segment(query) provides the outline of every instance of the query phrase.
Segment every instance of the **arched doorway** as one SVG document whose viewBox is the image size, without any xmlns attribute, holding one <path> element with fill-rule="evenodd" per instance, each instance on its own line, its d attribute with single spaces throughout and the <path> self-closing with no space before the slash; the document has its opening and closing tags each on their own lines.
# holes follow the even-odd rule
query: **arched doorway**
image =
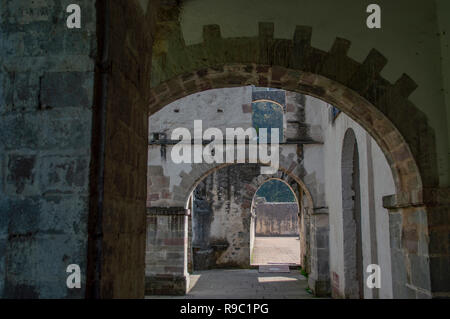
<svg viewBox="0 0 450 319">
<path fill-rule="evenodd" d="M 341 165 L 342 187 L 342 197 L 344 248 L 344 266 L 345 288 L 345 296 L 349 298 L 364 298 L 364 287 L 362 242 L 361 227 L 361 200 L 360 177 L 359 158 L 358 147 L 355 135 L 352 129 L 348 129 L 345 135 L 342 151 Z"/>
<path fill-rule="evenodd" d="M 427 245 L 428 224 L 413 222 L 417 220 L 425 221 L 429 213 L 424 207 L 426 203 L 434 199 L 433 191 L 423 193 L 423 185 L 430 189 L 436 187 L 438 178 L 435 160 L 435 143 L 426 118 L 407 100 L 416 86 L 408 76 L 402 76 L 394 85 L 380 77 L 379 73 L 385 63 L 384 57 L 373 49 L 363 63 L 357 63 L 345 55 L 350 43 L 343 39 L 336 39 L 329 53 L 310 47 L 311 29 L 303 26 L 297 27 L 293 40 L 285 40 L 274 46 L 273 27 L 270 23 L 260 23 L 260 36 L 246 39 L 222 39 L 219 26 L 204 26 L 204 43 L 183 47 L 183 51 L 190 63 L 181 65 L 176 63 L 185 59 L 170 60 L 170 64 L 157 65 L 158 71 L 153 78 L 149 101 L 149 113 L 154 112 L 170 102 L 192 93 L 198 92 L 213 88 L 237 86 L 252 84 L 279 88 L 312 95 L 335 105 L 366 129 L 374 138 L 387 158 L 394 177 L 396 189 L 394 196 L 386 197 L 384 204 L 397 216 L 394 221 L 400 228 L 404 224 L 401 219 L 405 217 L 412 228 L 414 246 L 402 245 L 393 252 L 396 259 L 404 264 L 415 261 L 420 262 L 427 258 L 427 251 L 419 251 L 413 247 Z M 408 290 L 416 286 L 411 278 L 422 275 L 415 268 L 405 268 L 405 275 L 400 279 L 398 284 Z M 420 127 L 412 128 L 402 118 L 407 111 L 415 120 L 408 123 L 421 123 Z M 204 52 L 210 52 L 213 48 L 222 48 L 218 53 L 205 56 Z M 419 219 L 409 218 L 410 215 L 421 215 Z M 419 295 L 419 290 L 413 288 L 412 293 Z M 425 282 L 429 282 L 429 275 L 427 271 Z M 430 143 L 421 143 L 424 137 Z M 427 154 L 423 161 L 420 154 Z M 166 57 L 162 56 L 160 61 L 166 61 Z M 339 67 L 335 68 L 338 60 Z"/>
<path fill-rule="evenodd" d="M 294 193 L 295 206 L 299 203 L 297 194 L 301 193 L 303 210 L 302 214 L 306 214 L 312 208 L 312 198 L 305 186 L 301 181 L 284 168 L 272 175 L 261 175 L 259 165 L 251 164 L 230 164 L 209 169 L 193 186 L 193 191 L 186 204 L 191 213 L 189 217 L 187 242 L 192 244 L 187 247 L 189 279 L 190 283 L 186 298 L 199 294 L 203 296 L 206 290 L 221 284 L 230 289 L 231 284 L 227 282 L 222 282 L 225 273 L 230 280 L 241 275 L 239 289 L 246 289 L 252 285 L 259 287 L 266 286 L 265 290 L 261 294 L 267 297 L 277 296 L 277 289 L 282 289 L 286 284 L 289 288 L 288 298 L 311 298 L 310 294 L 305 291 L 308 285 L 308 280 L 300 273 L 297 263 L 286 274 L 275 274 L 271 271 L 261 271 L 256 267 L 249 267 L 242 258 L 242 252 L 247 255 L 247 260 L 250 261 L 251 233 L 253 218 L 251 218 L 252 201 L 258 189 L 267 182 L 274 181 L 280 181 L 284 186 L 288 187 L 288 191 Z M 298 214 L 296 210 L 294 218 L 298 228 Z M 252 278 L 258 279 L 258 284 L 250 284 Z M 217 295 L 217 291 L 211 291 L 211 298 Z M 234 298 L 242 298 L 242 295 L 233 294 Z M 299 242 L 296 237 L 297 247 L 300 248 Z M 235 185 L 231 189 L 227 187 L 231 184 Z M 301 239 L 307 241 L 305 234 Z"/>
<path fill-rule="evenodd" d="M 255 266 L 268 265 L 275 265 L 296 266 L 300 266 L 300 212 L 299 201 L 291 186 L 282 180 L 273 178 L 267 181 L 258 188 L 253 198 L 252 203 L 251 214 L 252 218 L 250 226 L 251 246 L 250 252 L 251 264 Z"/>
</svg>

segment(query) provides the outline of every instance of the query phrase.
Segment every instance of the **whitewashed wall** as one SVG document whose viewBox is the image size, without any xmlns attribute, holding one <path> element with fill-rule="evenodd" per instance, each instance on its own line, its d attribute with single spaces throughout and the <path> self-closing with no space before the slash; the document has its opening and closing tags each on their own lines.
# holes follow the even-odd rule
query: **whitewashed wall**
<svg viewBox="0 0 450 319">
<path fill-rule="evenodd" d="M 374 263 L 371 257 L 371 248 L 369 206 L 369 182 L 374 186 L 376 228 L 376 235 L 378 262 L 381 268 L 381 287 L 379 291 L 379 298 L 392 298 L 392 287 L 389 234 L 388 211 L 382 207 L 382 196 L 394 194 L 395 190 L 391 171 L 384 155 L 376 143 L 365 130 L 349 117 L 342 113 L 332 122 L 331 106 L 314 98 L 307 97 L 306 112 L 307 119 L 317 131 L 316 125 L 320 123 L 323 131 L 323 149 L 325 192 L 326 202 L 329 211 L 330 233 L 330 267 L 331 281 L 338 279 L 338 291 L 343 295 L 345 287 L 344 276 L 343 222 L 342 207 L 341 160 L 343 143 L 345 132 L 350 128 L 354 130 L 357 141 L 359 155 L 362 223 L 362 239 L 364 278 L 368 275 L 365 271 L 367 265 Z M 369 176 L 367 159 L 368 153 L 368 138 L 370 139 L 373 167 L 373 179 Z M 316 155 L 305 152 L 305 166 L 318 165 Z M 365 285 L 364 298 L 373 298 L 373 290 Z"/>
</svg>

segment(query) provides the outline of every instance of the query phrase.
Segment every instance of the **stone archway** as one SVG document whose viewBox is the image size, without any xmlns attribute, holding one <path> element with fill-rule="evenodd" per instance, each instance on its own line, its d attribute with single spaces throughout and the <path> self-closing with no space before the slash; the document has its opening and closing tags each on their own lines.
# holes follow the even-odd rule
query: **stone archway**
<svg viewBox="0 0 450 319">
<path fill-rule="evenodd" d="M 302 228 L 300 226 L 300 219 L 306 217 L 301 215 L 302 213 L 306 214 L 306 210 L 301 199 L 304 193 L 304 189 L 293 179 L 289 175 L 281 174 L 281 176 L 275 176 L 265 176 L 265 180 L 261 182 L 255 181 L 253 188 L 257 186 L 256 190 L 253 193 L 251 208 L 250 239 L 250 252 L 252 253 L 254 249 L 254 242 L 257 234 L 256 227 L 257 229 L 256 223 L 257 219 L 256 210 L 257 203 L 256 202 L 256 195 L 261 188 L 267 183 L 271 181 L 278 181 L 282 183 L 288 188 L 294 197 L 297 208 L 297 230 L 301 241 L 300 248 L 305 247 L 308 242 L 306 238 Z M 299 185 L 295 190 L 292 184 L 293 184 Z M 301 265 L 305 268 L 308 268 L 304 265 Z M 309 204 L 305 206 L 308 208 Z M 302 260 L 300 257 L 300 264 Z M 307 197 L 308 201 L 310 198 Z"/>
<path fill-rule="evenodd" d="M 150 105 L 150 112 L 154 112 L 169 103 L 184 96 L 209 89 L 246 85 L 250 84 L 278 88 L 314 96 L 336 106 L 365 128 L 374 138 L 383 150 L 392 168 L 399 194 L 403 194 L 397 200 L 403 202 L 412 201 L 421 202 L 420 193 L 423 180 L 427 187 L 437 186 L 436 165 L 434 155 L 432 131 L 428 127 L 426 117 L 407 99 L 417 86 L 412 79 L 404 74 L 394 85 L 383 79 L 379 74 L 387 62 L 382 54 L 373 49 L 361 65 L 346 55 L 351 43 L 345 39 L 337 38 L 330 51 L 325 52 L 310 46 L 312 30 L 306 26 L 299 26 L 295 29 L 293 40 L 273 39 L 274 26 L 270 23 L 259 23 L 259 36 L 255 38 L 221 38 L 218 25 L 204 26 L 203 43 L 184 47 L 182 54 L 186 59 L 182 65 L 175 60 L 168 59 L 174 52 L 169 52 L 155 60 Z M 419 173 L 416 163 L 421 146 L 418 139 L 419 134 L 430 143 L 427 147 L 428 158 L 417 161 L 421 168 Z M 415 120 L 405 123 L 403 116 L 406 112 Z M 166 64 L 163 68 L 159 62 L 166 57 Z"/>
<path fill-rule="evenodd" d="M 263 85 L 314 96 L 336 106 L 357 122 L 372 135 L 384 153 L 391 167 L 397 190 L 396 198 L 391 198 L 400 205 L 410 203 L 420 203 L 422 194 L 422 176 L 410 147 L 394 124 L 372 104 L 356 92 L 342 85 L 335 81 L 317 74 L 297 71 L 279 67 L 262 66 L 255 64 L 246 65 L 242 64 L 226 64 L 218 68 L 213 68 L 186 75 L 179 76 L 152 89 L 153 95 L 150 106 L 151 113 L 155 111 L 174 100 L 178 99 L 187 95 L 213 88 L 218 88 L 249 85 Z M 190 78 L 193 86 L 188 90 L 184 88 L 182 80 L 186 77 Z M 261 77 L 274 77 L 275 74 L 278 78 L 277 82 L 272 79 L 261 83 Z M 424 175 L 430 177 L 431 168 L 425 168 Z M 179 91 L 172 92 L 174 84 Z M 436 185 L 436 180 L 428 185 Z M 425 124 L 427 119 L 423 118 Z M 238 77 L 239 81 L 233 78 Z M 160 92 L 157 96 L 155 92 Z"/>
<path fill-rule="evenodd" d="M 272 174 L 259 175 L 255 177 L 248 183 L 243 186 L 243 200 L 241 204 L 241 211 L 250 219 L 250 250 L 252 249 L 251 226 L 253 219 L 252 212 L 254 208 L 254 197 L 257 191 L 262 185 L 271 180 L 280 180 L 288 186 L 294 195 L 299 208 L 299 217 L 301 217 L 308 220 L 305 227 L 309 227 L 309 218 L 314 218 L 314 198 L 309 189 L 312 187 L 306 183 L 294 173 L 291 165 L 291 171 L 281 166 L 276 173 Z M 214 172 L 228 166 L 234 165 L 236 164 L 226 164 L 210 169 L 199 178 L 194 184 L 193 189 L 205 178 Z M 328 258 L 320 261 L 320 266 L 324 269 L 320 276 L 321 280 L 328 280 L 323 276 L 328 276 L 326 268 L 321 265 L 328 265 Z M 310 249 L 310 238 L 303 236 L 302 241 L 303 247 L 307 247 L 308 253 Z M 319 266 L 318 262 L 315 268 L 311 270 L 313 276 L 317 274 Z M 307 261 L 309 265 L 303 265 L 305 269 L 311 269 L 310 261 L 308 257 Z M 315 236 L 321 230 L 314 230 L 310 236 Z M 326 242 L 328 227 L 321 233 L 326 235 L 325 242 Z M 299 201 L 302 196 L 304 198 L 304 202 Z M 297 191 L 294 186 L 298 186 Z M 302 232 L 300 228 L 298 232 Z"/>
<path fill-rule="evenodd" d="M 5 150 L 14 153 L 27 149 L 25 154 L 12 154 L 11 160 L 28 167 L 41 162 L 48 163 L 49 154 L 54 164 L 72 168 L 77 157 L 83 153 L 87 162 L 79 165 L 84 177 L 82 192 L 75 194 L 77 207 L 71 211 L 79 227 L 65 238 L 74 244 L 67 247 L 55 246 L 61 255 L 49 256 L 42 265 L 55 265 L 68 258 L 78 262 L 86 272 L 86 284 L 71 297 L 143 297 L 144 269 L 146 175 L 148 114 L 173 99 L 210 88 L 241 85 L 246 83 L 283 88 L 316 96 L 338 106 L 371 133 L 387 157 L 395 178 L 396 194 L 385 199 L 391 218 L 391 247 L 396 266 L 394 271 L 395 289 L 403 297 L 450 296 L 448 279 L 449 257 L 448 245 L 441 245 L 449 235 L 450 188 L 439 188 L 434 136 L 425 116 L 407 99 L 417 86 L 406 74 L 393 84 L 386 80 L 379 73 L 388 61 L 374 49 L 361 64 L 346 56 L 351 42 L 338 38 L 329 52 L 311 47 L 311 27 L 297 26 L 292 39 L 275 39 L 273 23 L 261 23 L 257 37 L 222 39 L 218 25 L 204 26 L 204 43 L 185 46 L 179 23 L 180 1 L 169 1 L 160 12 L 159 1 L 99 1 L 85 5 L 87 25 L 75 39 L 82 41 L 72 56 L 65 54 L 72 42 L 65 38 L 55 46 L 45 31 L 38 33 L 31 46 L 23 46 L 23 32 L 36 31 L 32 22 L 24 25 L 8 7 L 4 16 L 11 21 L 11 28 L 2 30 L 9 47 L 1 56 L 7 70 L 2 79 L 5 113 L 13 109 L 18 114 L 6 114 L 2 122 L 7 129 Z M 17 239 L 6 247 L 9 262 L 23 264 L 27 272 L 16 278 L 12 276 L 5 283 L 4 296 L 68 296 L 64 280 L 38 276 L 33 258 L 27 255 L 27 247 L 35 240 L 34 232 L 48 231 L 36 222 L 30 222 L 33 237 L 21 230 L 8 230 L 7 235 Z M 24 212 L 33 212 L 48 192 L 48 186 L 37 184 L 29 188 L 32 195 L 17 200 L 16 195 L 3 192 L 7 212 L 13 211 L 14 205 L 25 205 Z M 42 25 L 42 30 L 53 29 L 61 17 L 60 6 L 50 6 Z M 47 169 L 45 164 L 16 177 L 19 183 L 33 179 L 31 173 L 41 176 Z M 55 241 L 51 237 L 33 244 L 37 251 L 47 251 Z M 53 202 L 40 206 L 42 216 L 54 214 Z M 64 222 L 56 224 L 51 233 L 66 232 Z M 20 218 L 11 213 L 11 225 L 22 226 Z M 79 138 L 67 140 L 73 130 L 83 131 Z M 165 46 L 163 41 L 174 38 L 175 45 Z M 61 118 L 60 106 L 64 108 L 67 117 Z M 42 123 L 48 123 L 48 127 L 41 132 Z M 21 3 L 14 10 L 24 11 Z M 67 106 L 78 107 L 67 113 Z M 27 241 L 20 239 L 23 234 L 27 235 Z"/>
<path fill-rule="evenodd" d="M 149 207 L 147 221 L 148 225 L 147 250 L 146 294 L 184 294 L 189 284 L 188 268 L 193 264 L 193 254 L 191 250 L 192 224 L 190 209 L 192 202 L 192 192 L 206 177 L 220 170 L 237 164 L 230 163 L 218 165 L 197 165 L 196 170 L 193 170 L 187 180 L 192 181 L 189 187 L 182 186 L 186 207 Z M 274 178 L 282 180 L 289 185 L 298 185 L 305 199 L 305 203 L 297 203 L 304 207 L 304 219 L 316 218 L 313 196 L 310 192 L 307 185 L 294 173 L 299 164 L 292 161 L 292 157 L 282 158 L 281 164 L 286 164 L 290 168 L 279 167 L 277 174 L 261 175 L 259 171 L 252 180 L 242 186 L 242 191 L 239 210 L 243 225 L 250 226 L 244 231 L 238 229 L 240 240 L 250 245 L 251 238 L 250 233 L 252 201 L 258 188 L 267 181 Z M 316 282 L 321 282 L 322 286 L 329 287 L 328 234 L 328 215 L 324 215 L 327 219 L 322 222 L 324 229 L 316 227 L 310 231 L 312 238 L 318 234 L 325 236 L 322 242 L 327 245 L 323 247 L 312 247 L 315 253 L 318 249 L 323 253 L 323 258 L 312 258 L 311 264 L 304 268 L 311 269 L 310 284 L 317 295 L 322 295 L 328 293 L 319 289 Z M 177 251 L 180 256 L 175 259 L 166 257 L 162 259 L 156 257 L 165 250 Z M 315 243 L 314 239 L 309 240 L 309 238 L 303 237 L 305 247 Z M 171 232 L 170 240 L 158 237 L 160 233 L 166 233 Z M 164 229 L 158 230 L 163 224 L 169 224 Z M 228 249 L 235 249 L 233 244 Z M 227 255 L 234 254 L 232 250 Z M 248 255 L 248 264 L 251 262 Z M 230 233 L 231 238 L 236 238 Z"/>
<path fill-rule="evenodd" d="M 435 206 L 445 207 L 445 201 L 437 205 L 438 194 L 448 193 L 448 189 L 438 189 L 438 172 L 436 158 L 436 146 L 432 128 L 428 125 L 426 116 L 407 99 L 416 87 L 414 81 L 405 74 L 392 85 L 379 74 L 388 60 L 373 48 L 363 63 L 359 63 L 346 56 L 351 42 L 338 37 L 328 53 L 310 46 L 312 28 L 305 26 L 297 26 L 292 40 L 273 38 L 274 28 L 273 23 L 259 23 L 259 36 L 247 38 L 221 38 L 219 25 L 208 25 L 203 28 L 203 43 L 183 47 L 177 58 L 173 58 L 176 52 L 165 52 L 155 60 L 149 111 L 153 112 L 174 100 L 193 93 L 209 89 L 247 85 L 251 84 L 283 89 L 313 96 L 336 106 L 368 131 L 383 151 L 391 168 L 397 192 L 384 198 L 384 204 L 391 212 L 391 227 L 401 231 L 390 238 L 397 243 L 396 239 L 405 227 L 411 230 L 404 230 L 411 235 L 409 241 L 415 247 L 428 247 L 428 239 L 430 235 L 440 236 L 441 231 L 434 227 L 431 235 L 429 221 L 435 217 L 431 212 Z M 401 245 L 392 248 L 392 258 L 402 265 L 403 273 L 398 276 L 398 286 L 403 288 L 401 295 L 418 296 L 430 295 L 430 268 L 428 250 L 411 249 L 404 240 Z M 423 264 L 428 264 L 425 274 L 419 270 Z M 435 263 L 440 263 L 441 257 L 435 257 Z M 404 114 L 408 114 L 409 120 L 404 122 Z M 182 65 L 177 62 L 184 60 Z"/>
<path fill-rule="evenodd" d="M 204 27 L 203 43 L 185 46 L 179 25 L 177 7 L 164 12 L 160 27 L 150 14 L 144 24 L 127 10 L 125 17 L 134 27 L 127 31 L 120 30 L 112 45 L 119 47 L 124 43 L 146 47 L 148 43 L 155 43 L 153 57 L 150 48 L 143 58 L 125 50 L 112 58 L 117 67 L 107 74 L 107 63 L 99 63 L 103 68 L 97 73 L 113 80 L 109 90 L 114 90 L 134 106 L 124 114 L 128 120 L 130 113 L 138 126 L 127 124 L 116 126 L 124 108 L 117 106 L 107 110 L 108 126 L 105 130 L 107 166 L 103 169 L 107 185 L 124 178 L 123 173 L 116 169 L 120 150 L 126 136 L 137 134 L 140 138 L 128 148 L 136 155 L 137 168 L 133 167 L 132 174 L 145 177 L 145 170 L 139 162 L 145 162 L 146 126 L 140 119 L 145 117 L 141 106 L 149 106 L 150 114 L 172 101 L 192 93 L 214 88 L 251 84 L 274 87 L 315 96 L 340 108 L 369 132 L 381 147 L 392 169 L 396 187 L 396 195 L 385 198 L 384 205 L 390 208 L 394 243 L 393 252 L 403 272 L 397 285 L 403 288 L 408 297 L 430 295 L 430 290 L 439 295 L 448 295 L 449 287 L 438 280 L 448 267 L 448 251 L 427 244 L 448 235 L 447 227 L 442 227 L 442 217 L 448 217 L 449 189 L 438 188 L 438 174 L 434 136 L 425 116 L 407 99 L 417 86 L 406 74 L 393 84 L 381 77 L 380 72 L 388 60 L 373 49 L 361 64 L 346 56 L 350 44 L 348 40 L 337 38 L 329 53 L 311 46 L 311 27 L 297 26 L 292 39 L 275 39 L 273 23 L 260 23 L 258 36 L 254 37 L 223 39 L 217 25 Z M 121 277 L 113 269 L 128 271 L 113 261 L 125 250 L 117 245 L 117 236 L 107 236 L 96 246 L 96 231 L 103 231 L 103 227 L 119 221 L 119 217 L 104 217 L 92 207 L 90 235 L 93 239 L 90 265 L 100 265 L 98 270 L 88 265 L 88 271 L 97 279 L 96 273 L 104 274 L 96 285 L 105 290 Z M 105 209 L 120 213 L 130 193 L 129 189 L 113 188 L 114 192 L 104 197 Z M 142 219 L 145 210 L 145 179 L 134 185 L 141 193 L 134 203 Z M 158 37 L 158 30 L 162 30 L 164 37 L 174 39 L 176 44 L 165 51 Z M 135 254 L 133 272 L 137 274 L 142 266 L 140 255 Z M 154 31 L 143 37 L 136 26 L 144 26 Z M 138 228 L 139 236 L 134 236 L 137 242 L 143 242 L 142 227 Z M 115 248 L 111 254 L 103 254 L 102 246 Z M 115 4 L 113 13 L 120 12 L 121 7 Z M 96 206 L 97 195 L 93 194 L 92 206 Z M 144 60 L 142 68 L 138 68 L 140 58 Z M 404 113 L 408 114 L 409 121 L 404 121 Z M 426 276 L 421 276 L 424 264 Z M 430 282 L 429 272 L 435 273 Z"/>
</svg>

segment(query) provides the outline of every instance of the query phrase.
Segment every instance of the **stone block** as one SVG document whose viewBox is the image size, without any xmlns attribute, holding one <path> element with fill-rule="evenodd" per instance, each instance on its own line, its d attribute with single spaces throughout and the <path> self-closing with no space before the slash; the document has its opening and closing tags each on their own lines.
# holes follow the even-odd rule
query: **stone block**
<svg viewBox="0 0 450 319">
<path fill-rule="evenodd" d="M 391 248 L 391 263 L 393 283 L 393 298 L 405 298 L 409 297 L 406 285 L 407 281 L 407 277 L 405 260 L 405 256 L 403 255 L 403 251 L 399 249 Z"/>
<path fill-rule="evenodd" d="M 85 155 L 89 154 L 91 140 L 92 112 L 87 109 L 79 110 L 71 108 L 67 108 L 64 110 L 51 110 L 45 111 L 43 122 L 42 137 L 40 141 L 42 148 L 47 149 L 70 150 L 79 155 L 82 150 Z"/>
<path fill-rule="evenodd" d="M 13 114 L 2 117 L 2 122 L 0 126 L 0 143 L 3 144 L 6 150 L 15 150 L 23 148 L 36 149 L 38 146 L 43 135 L 44 128 L 42 125 L 42 118 L 32 113 L 26 114 Z"/>
<path fill-rule="evenodd" d="M 77 158 L 65 156 L 44 156 L 39 159 L 39 183 L 42 191 L 46 193 L 59 194 L 64 193 L 64 194 L 80 192 L 87 194 L 88 190 L 89 160 L 88 158 Z"/>
<path fill-rule="evenodd" d="M 54 235 L 26 236 L 17 237 L 10 240 L 10 246 L 8 250 L 7 261 L 8 273 L 5 284 L 5 297 L 46 298 L 64 297 L 69 293 L 66 285 L 67 273 L 65 272 L 66 268 L 69 264 L 75 263 L 79 264 L 81 269 L 85 269 L 86 265 L 85 249 L 86 239 L 72 236 Z M 82 288 L 73 293 L 75 297 L 80 298 L 84 296 L 84 291 L 85 275 L 82 271 Z"/>
<path fill-rule="evenodd" d="M 147 173 L 148 176 L 162 176 L 164 175 L 164 171 L 162 166 L 148 166 Z"/>
<path fill-rule="evenodd" d="M 145 282 L 145 295 L 185 295 L 188 288 L 189 280 L 186 276 L 182 275 L 172 275 L 169 274 L 165 275 L 146 275 Z"/>
<path fill-rule="evenodd" d="M 40 207 L 38 226 L 40 232 L 51 234 L 71 234 L 75 236 L 83 237 L 87 237 L 87 228 L 89 208 L 88 207 L 88 197 L 71 196 L 55 194 L 57 195 L 47 195 L 39 199 L 39 209 Z"/>
<path fill-rule="evenodd" d="M 250 104 L 246 103 L 248 104 L 243 104 L 242 107 L 242 112 L 245 113 L 250 113 L 252 112 L 252 108 L 251 104 Z"/>
<path fill-rule="evenodd" d="M 413 255 L 409 255 L 409 259 L 411 268 L 411 281 L 413 285 L 420 288 L 428 291 L 431 289 L 430 282 L 430 262 L 429 257 Z"/>
<path fill-rule="evenodd" d="M 0 72 L 0 114 L 3 114 L 12 108 L 13 104 L 13 100 L 14 92 L 13 88 L 14 86 L 14 78 L 15 74 L 12 72 L 1 71 L 3 72 Z"/>
<path fill-rule="evenodd" d="M 401 229 L 402 217 L 400 213 L 389 213 L 389 224 L 390 244 L 391 248 L 398 249 L 402 248 L 401 243 Z"/>
<path fill-rule="evenodd" d="M 35 194 L 38 190 L 38 185 L 36 173 L 36 155 L 28 154 L 9 154 L 7 161 L 6 180 L 5 185 L 5 189 L 6 193 L 11 194 L 20 194 L 24 195 Z"/>
<path fill-rule="evenodd" d="M 93 98 L 93 72 L 50 72 L 44 74 L 41 81 L 41 98 L 40 102 L 42 106 L 54 108 L 69 107 L 84 107 L 89 108 L 92 106 Z"/>
<path fill-rule="evenodd" d="M 8 228 L 10 215 L 9 210 L 10 212 L 10 205 L 9 198 L 2 193 L 0 193 L 0 238 L 7 236 L 8 232 Z"/>
<path fill-rule="evenodd" d="M 430 257 L 430 271 L 431 287 L 433 292 L 449 294 L 450 290 L 450 271 L 449 273 L 450 265 L 450 257 L 445 256 L 435 257 Z"/>
<path fill-rule="evenodd" d="M 31 199 L 33 198 L 13 199 L 11 198 L 9 202 L 9 219 L 8 231 L 10 237 L 23 236 L 30 236 L 35 233 L 39 231 L 39 226 L 40 204 L 37 198 Z"/>
<path fill-rule="evenodd" d="M 310 289 L 311 289 L 314 295 L 318 297 L 322 297 L 329 296 L 331 292 L 330 280 L 318 280 L 310 276 L 309 278 L 308 276 L 308 285 Z"/>
<path fill-rule="evenodd" d="M 13 99 L 14 109 L 21 110 L 37 110 L 39 106 L 39 99 L 40 81 L 39 74 L 33 73 L 21 73 L 15 73 L 14 80 L 14 92 Z"/>
</svg>

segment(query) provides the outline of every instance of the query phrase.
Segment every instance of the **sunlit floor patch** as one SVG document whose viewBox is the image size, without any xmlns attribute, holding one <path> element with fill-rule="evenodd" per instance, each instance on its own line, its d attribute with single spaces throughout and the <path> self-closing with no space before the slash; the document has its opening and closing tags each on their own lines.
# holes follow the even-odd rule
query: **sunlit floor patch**
<svg viewBox="0 0 450 319">
<path fill-rule="evenodd" d="M 299 280 L 297 278 L 278 276 L 272 276 L 270 277 L 258 277 L 258 282 L 262 283 L 269 282 L 281 282 L 291 281 L 295 281 Z"/>
</svg>

